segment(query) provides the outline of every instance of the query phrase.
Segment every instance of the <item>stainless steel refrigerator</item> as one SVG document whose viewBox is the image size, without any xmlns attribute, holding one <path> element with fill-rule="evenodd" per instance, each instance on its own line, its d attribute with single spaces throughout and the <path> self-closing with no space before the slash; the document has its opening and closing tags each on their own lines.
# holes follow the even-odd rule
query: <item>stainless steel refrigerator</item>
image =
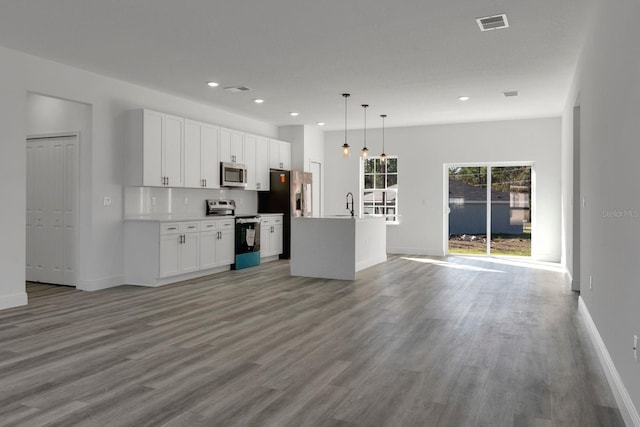
<svg viewBox="0 0 640 427">
<path fill-rule="evenodd" d="M 307 172 L 297 171 L 271 170 L 270 175 L 270 191 L 266 192 L 258 192 L 258 211 L 261 213 L 284 213 L 283 226 L 283 254 L 279 256 L 282 259 L 290 259 L 290 234 L 291 222 L 290 218 L 293 216 L 312 216 L 312 174 Z"/>
</svg>

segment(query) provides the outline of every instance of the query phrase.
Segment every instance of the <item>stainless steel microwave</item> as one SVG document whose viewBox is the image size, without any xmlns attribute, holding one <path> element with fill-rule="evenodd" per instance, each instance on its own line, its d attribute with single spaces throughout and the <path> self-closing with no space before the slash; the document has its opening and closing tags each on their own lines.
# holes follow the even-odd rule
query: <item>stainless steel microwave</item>
<svg viewBox="0 0 640 427">
<path fill-rule="evenodd" d="M 242 188 L 246 187 L 247 183 L 247 171 L 245 165 L 237 163 L 231 163 L 221 162 L 220 185 L 224 187 L 238 187 Z"/>
</svg>

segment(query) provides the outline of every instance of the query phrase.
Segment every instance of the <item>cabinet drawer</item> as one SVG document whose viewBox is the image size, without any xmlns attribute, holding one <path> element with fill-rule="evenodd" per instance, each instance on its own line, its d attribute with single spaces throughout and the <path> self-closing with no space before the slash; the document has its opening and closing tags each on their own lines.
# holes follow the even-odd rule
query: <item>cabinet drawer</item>
<svg viewBox="0 0 640 427">
<path fill-rule="evenodd" d="M 218 221 L 203 221 L 201 224 L 201 231 L 207 231 L 216 230 L 218 229 L 217 222 Z"/>
<path fill-rule="evenodd" d="M 271 220 L 271 224 L 275 225 L 284 223 L 283 222 L 283 217 L 281 216 L 277 216 L 279 217 L 272 217 Z"/>
<path fill-rule="evenodd" d="M 180 223 L 161 223 L 160 228 L 160 235 L 176 234 L 180 233 Z"/>
<path fill-rule="evenodd" d="M 196 232 L 200 230 L 200 222 L 187 222 L 183 223 L 180 223 L 180 232 L 184 233 L 191 232 Z"/>
<path fill-rule="evenodd" d="M 271 217 L 262 217 L 261 220 L 261 225 L 263 226 L 267 226 L 273 224 L 272 219 Z"/>
<path fill-rule="evenodd" d="M 222 230 L 234 229 L 235 224 L 235 220 L 234 219 L 231 219 L 227 220 L 223 220 L 218 222 L 218 227 L 221 231 Z"/>
</svg>

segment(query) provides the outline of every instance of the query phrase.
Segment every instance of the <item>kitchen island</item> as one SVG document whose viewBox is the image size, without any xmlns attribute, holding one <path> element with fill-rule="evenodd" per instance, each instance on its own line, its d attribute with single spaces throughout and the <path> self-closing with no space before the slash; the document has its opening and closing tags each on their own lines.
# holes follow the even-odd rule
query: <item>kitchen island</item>
<svg viewBox="0 0 640 427">
<path fill-rule="evenodd" d="M 386 222 L 384 217 L 353 218 L 349 216 L 335 216 L 331 217 L 291 217 L 291 248 L 290 271 L 292 276 L 297 276 L 349 280 L 355 280 L 358 271 L 386 261 Z"/>
</svg>

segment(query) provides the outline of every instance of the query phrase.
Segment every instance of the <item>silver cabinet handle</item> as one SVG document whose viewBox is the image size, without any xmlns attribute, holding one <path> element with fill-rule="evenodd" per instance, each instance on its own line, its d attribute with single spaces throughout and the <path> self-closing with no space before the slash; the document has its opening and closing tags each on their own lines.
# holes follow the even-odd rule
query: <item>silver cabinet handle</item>
<svg viewBox="0 0 640 427">
<path fill-rule="evenodd" d="M 174 227 L 169 227 L 168 230 L 175 230 L 178 228 Z"/>
</svg>

